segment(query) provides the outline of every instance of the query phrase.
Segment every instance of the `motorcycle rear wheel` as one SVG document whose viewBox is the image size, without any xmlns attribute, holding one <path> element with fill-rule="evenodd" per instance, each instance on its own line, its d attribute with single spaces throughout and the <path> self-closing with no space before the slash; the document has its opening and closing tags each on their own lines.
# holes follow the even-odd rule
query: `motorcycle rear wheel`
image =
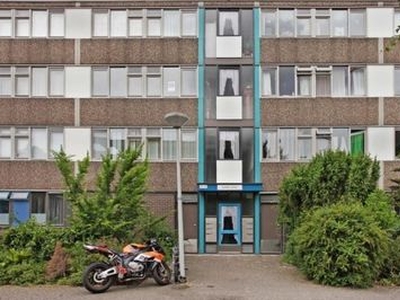
<svg viewBox="0 0 400 300">
<path fill-rule="evenodd" d="M 157 284 L 162 285 L 166 285 L 170 283 L 171 279 L 171 271 L 169 267 L 165 262 L 160 262 L 162 263 L 158 263 L 153 270 L 153 277 Z"/>
<path fill-rule="evenodd" d="M 110 266 L 104 263 L 96 262 L 89 265 L 85 270 L 83 274 L 83 284 L 85 288 L 89 291 L 93 293 L 100 293 L 104 292 L 109 289 L 111 285 L 115 282 L 115 276 L 104 278 L 98 278 L 98 275 L 102 272 L 110 268 Z"/>
</svg>

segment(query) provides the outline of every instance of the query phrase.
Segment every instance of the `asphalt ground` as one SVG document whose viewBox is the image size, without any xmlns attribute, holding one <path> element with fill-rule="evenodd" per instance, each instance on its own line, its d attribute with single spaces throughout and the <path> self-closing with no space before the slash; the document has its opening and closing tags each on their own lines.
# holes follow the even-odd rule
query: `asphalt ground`
<svg viewBox="0 0 400 300">
<path fill-rule="evenodd" d="M 351 300 L 400 300 L 400 287 L 387 287 L 377 286 L 367 289 L 338 288 L 319 285 L 309 281 L 292 266 L 282 263 L 281 256 L 253 255 L 186 255 L 186 269 L 187 283 L 181 284 L 172 284 L 165 286 L 159 286 L 151 279 L 144 282 L 138 286 L 118 286 L 112 287 L 106 292 L 102 294 L 92 294 L 82 287 L 58 286 L 38 286 L 28 287 L 0 286 L 0 300 L 65 300 L 69 299 L 100 300 L 104 299 L 123 300 L 144 299 L 142 300 L 158 299 L 221 300 L 251 300 L 255 299 L 278 300 Z"/>
</svg>

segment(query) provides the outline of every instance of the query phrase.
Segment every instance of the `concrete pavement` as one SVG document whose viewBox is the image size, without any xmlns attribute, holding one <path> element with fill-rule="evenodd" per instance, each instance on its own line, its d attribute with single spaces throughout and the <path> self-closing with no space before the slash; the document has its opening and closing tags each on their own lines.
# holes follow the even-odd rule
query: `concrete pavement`
<svg viewBox="0 0 400 300">
<path fill-rule="evenodd" d="M 339 300 L 400 300 L 400 287 L 376 287 L 368 289 L 361 289 L 337 288 L 318 285 L 306 280 L 294 267 L 281 263 L 281 256 L 251 255 L 186 255 L 187 273 L 187 284 L 173 284 L 161 287 L 152 280 L 148 280 L 136 287 L 124 286 L 112 287 L 107 293 L 94 295 L 90 293 L 81 287 L 56 286 L 22 287 L 4 286 L 0 287 L 0 300 L 47 300 L 94 299 L 98 300 L 107 299 L 129 300 L 136 299 L 165 299 L 169 300 L 176 299 L 205 300 L 258 300 L 262 299 L 269 300 Z"/>
</svg>

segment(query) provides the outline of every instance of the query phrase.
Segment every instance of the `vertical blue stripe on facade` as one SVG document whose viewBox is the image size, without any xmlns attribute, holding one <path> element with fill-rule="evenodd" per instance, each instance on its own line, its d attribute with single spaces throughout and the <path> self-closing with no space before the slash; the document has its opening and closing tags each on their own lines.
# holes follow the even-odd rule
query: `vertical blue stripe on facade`
<svg viewBox="0 0 400 300">
<path fill-rule="evenodd" d="M 198 182 L 204 182 L 205 146 L 204 115 L 204 56 L 205 34 L 205 12 L 204 8 L 199 8 L 198 15 L 198 89 Z M 198 253 L 205 253 L 205 208 L 204 193 L 198 193 Z"/>
<path fill-rule="evenodd" d="M 260 14 L 260 8 L 256 7 L 257 8 L 253 8 L 253 16 L 254 38 L 254 93 L 253 91 L 254 99 L 254 161 L 254 178 L 255 182 L 261 182 L 261 171 L 260 167 L 261 156 L 260 151 L 261 147 L 260 138 L 261 114 L 260 103 L 260 33 L 260 28 L 259 24 Z M 254 253 L 259 255 L 260 251 L 260 238 L 261 224 L 260 220 L 261 214 L 261 207 L 260 194 L 256 193 L 254 201 Z"/>
</svg>

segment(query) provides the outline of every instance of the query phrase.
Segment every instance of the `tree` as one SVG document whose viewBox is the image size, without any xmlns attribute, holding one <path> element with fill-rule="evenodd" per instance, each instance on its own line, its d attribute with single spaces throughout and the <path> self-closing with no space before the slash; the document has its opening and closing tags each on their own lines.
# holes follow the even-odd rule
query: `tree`
<svg viewBox="0 0 400 300">
<path fill-rule="evenodd" d="M 301 213 L 314 208 L 336 203 L 343 197 L 354 198 L 364 203 L 370 193 L 375 190 L 377 181 L 379 178 L 379 166 L 378 162 L 363 154 L 354 156 L 339 150 L 334 151 L 330 150 L 316 155 L 310 163 L 298 166 L 283 180 L 279 193 L 280 202 L 279 204 L 280 216 L 279 220 L 286 228 L 288 233 L 292 232 L 298 223 Z"/>
<path fill-rule="evenodd" d="M 96 183 L 94 191 L 88 191 L 85 180 L 90 164 L 90 160 L 88 156 L 78 163 L 78 169 L 75 175 L 71 158 L 62 150 L 55 154 L 56 164 L 62 175 L 66 188 L 65 196 L 71 205 L 72 213 L 69 221 L 74 237 L 81 240 L 90 239 L 94 240 L 102 238 L 116 238 L 121 241 L 130 239 L 137 233 L 145 230 L 149 223 L 159 222 L 164 218 L 149 218 L 150 213 L 146 209 L 142 200 L 146 189 L 146 184 L 149 168 L 147 159 L 140 160 L 141 149 L 128 149 L 120 152 L 115 158 L 109 153 L 103 156 L 101 166 L 98 171 Z"/>
</svg>

